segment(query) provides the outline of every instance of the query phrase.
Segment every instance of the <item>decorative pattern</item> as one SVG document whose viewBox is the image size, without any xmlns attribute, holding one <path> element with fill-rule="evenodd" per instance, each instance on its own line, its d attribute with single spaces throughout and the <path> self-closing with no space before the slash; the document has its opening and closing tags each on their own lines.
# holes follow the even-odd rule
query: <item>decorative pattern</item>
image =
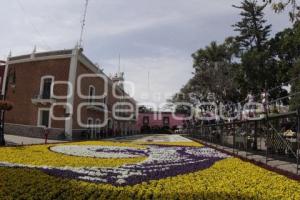
<svg viewBox="0 0 300 200">
<path fill-rule="evenodd" d="M 47 145 L 40 145 L 6 148 L 0 148 L 0 199 L 112 199 L 223 199 L 283 199 L 300 199 L 300 186 L 299 182 L 291 180 L 285 177 L 232 157 L 210 148 L 197 146 L 194 142 L 185 141 L 181 143 L 177 141 L 159 141 L 160 145 L 149 145 L 145 146 L 128 143 L 112 142 L 90 142 L 70 143 L 51 146 Z M 150 141 L 155 144 L 158 141 Z M 175 142 L 179 146 L 174 146 Z"/>
<path fill-rule="evenodd" d="M 144 148 L 134 147 L 99 145 L 94 145 L 65 144 L 52 146 L 47 150 L 60 156 L 65 156 L 65 160 L 61 160 L 61 163 L 67 162 L 68 159 L 72 160 L 73 158 L 80 159 L 104 160 L 113 162 L 124 159 L 142 159 L 140 162 L 134 163 L 129 162 L 120 166 L 111 167 L 101 166 L 85 166 L 81 167 L 65 165 L 63 167 L 47 165 L 37 166 L 24 163 L 20 163 L 0 162 L 0 166 L 15 167 L 24 167 L 40 169 L 46 173 L 52 175 L 65 178 L 77 179 L 99 183 L 107 183 L 118 186 L 133 185 L 140 183 L 158 179 L 176 176 L 182 174 L 189 173 L 208 168 L 218 161 L 228 157 L 228 156 L 215 150 L 206 147 L 198 148 L 200 147 L 176 146 L 168 146 L 152 145 L 144 146 Z"/>
<path fill-rule="evenodd" d="M 83 168 L 79 169 L 73 168 L 66 168 L 62 169 L 58 168 L 54 169 L 44 169 L 42 170 L 49 174 L 67 178 L 73 178 L 102 183 L 109 183 L 115 185 L 132 185 L 151 180 L 155 180 L 168 177 L 176 176 L 182 174 L 194 172 L 212 166 L 215 162 L 228 157 L 228 156 L 215 150 L 208 148 L 182 147 L 151 146 L 144 150 L 134 150 L 131 148 L 126 149 L 124 148 L 106 147 L 97 149 L 96 146 L 81 147 L 82 151 L 76 153 L 76 155 L 101 157 L 102 152 L 104 157 L 114 158 L 118 157 L 118 148 L 120 151 L 119 157 L 129 156 L 131 151 L 135 157 L 137 155 L 142 156 L 149 155 L 148 159 L 138 164 L 129 164 L 114 168 Z M 66 151 L 70 148 L 73 155 L 75 149 L 79 149 L 79 147 L 71 146 L 64 146 L 64 148 L 50 148 L 57 150 L 62 150 Z"/>
<path fill-rule="evenodd" d="M 62 146 L 54 146 L 49 149 L 55 152 L 75 156 L 89 157 L 96 158 L 133 158 L 143 156 L 147 156 L 147 154 L 145 151 L 136 149 L 135 148 L 125 147 L 105 146 L 100 146 L 102 147 L 97 146 L 87 145 L 86 146 L 80 145 L 66 145 Z"/>
<path fill-rule="evenodd" d="M 56 168 L 63 168 L 67 167 L 76 168 L 104 167 L 117 167 L 121 166 L 125 164 L 131 164 L 138 163 L 143 161 L 148 157 L 120 158 L 117 159 L 113 158 L 97 158 L 89 157 L 71 156 L 66 154 L 58 153 L 51 151 L 50 148 L 54 145 L 33 145 L 31 146 L 9 147 L 0 149 L 0 162 L 4 162 L 8 163 L 38 167 L 42 166 Z M 92 141 L 90 142 L 80 142 L 62 144 L 54 146 L 67 146 L 71 145 L 84 146 L 97 146 L 101 147 L 104 146 L 125 147 L 129 148 L 142 149 L 147 147 L 139 145 L 128 143 L 113 142 L 103 141 Z"/>
<path fill-rule="evenodd" d="M 291 180 L 285 177 L 240 160 L 235 158 L 227 158 L 215 163 L 214 165 L 207 169 L 187 174 L 172 177 L 124 187 L 114 186 L 107 184 L 99 184 L 82 181 L 71 180 L 48 175 L 39 170 L 23 168 L 4 168 L 0 167 L 0 199 L 43 199 L 47 200 L 58 199 L 70 200 L 77 199 L 100 199 L 113 200 L 136 199 L 166 199 L 170 200 L 175 199 L 197 200 L 206 199 L 223 200 L 230 199 L 235 200 L 246 199 L 269 200 L 273 199 L 280 200 L 293 199 L 297 200 L 300 199 L 300 186 L 299 182 Z"/>
</svg>

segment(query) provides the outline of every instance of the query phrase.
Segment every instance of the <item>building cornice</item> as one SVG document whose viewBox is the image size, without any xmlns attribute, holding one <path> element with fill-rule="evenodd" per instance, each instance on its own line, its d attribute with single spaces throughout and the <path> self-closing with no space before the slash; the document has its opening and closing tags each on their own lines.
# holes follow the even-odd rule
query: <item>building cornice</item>
<svg viewBox="0 0 300 200">
<path fill-rule="evenodd" d="M 12 57 L 7 58 L 7 64 L 15 64 L 22 63 L 39 61 L 48 60 L 62 59 L 67 58 L 71 58 L 72 56 L 72 50 L 61 50 L 59 51 L 53 51 L 47 52 L 35 53 L 24 55 Z"/>
</svg>

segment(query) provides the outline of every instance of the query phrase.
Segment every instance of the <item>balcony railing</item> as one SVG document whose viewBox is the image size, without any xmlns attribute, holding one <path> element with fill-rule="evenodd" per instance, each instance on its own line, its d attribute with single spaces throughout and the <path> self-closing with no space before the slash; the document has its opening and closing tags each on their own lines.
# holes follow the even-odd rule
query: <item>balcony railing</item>
<svg viewBox="0 0 300 200">
<path fill-rule="evenodd" d="M 102 112 L 108 111 L 107 110 L 106 108 L 105 110 L 105 107 L 101 105 L 97 105 L 98 101 L 97 103 L 94 99 L 89 99 L 88 104 L 86 108 L 89 110 L 97 111 Z"/>
<path fill-rule="evenodd" d="M 52 104 L 56 102 L 56 99 L 53 98 L 49 95 L 41 94 L 37 94 L 39 95 L 36 95 L 31 99 L 32 103 L 36 105 L 37 104 L 47 105 L 48 104 Z"/>
</svg>

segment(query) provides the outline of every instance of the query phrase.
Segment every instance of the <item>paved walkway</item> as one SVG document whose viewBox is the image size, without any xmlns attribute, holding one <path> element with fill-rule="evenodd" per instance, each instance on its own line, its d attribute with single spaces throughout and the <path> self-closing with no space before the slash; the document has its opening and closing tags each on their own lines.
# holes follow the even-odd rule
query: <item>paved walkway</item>
<svg viewBox="0 0 300 200">
<path fill-rule="evenodd" d="M 45 140 L 44 139 L 36 138 L 25 137 L 12 135 L 7 135 L 6 133 L 5 138 L 7 145 L 22 145 L 39 144 L 44 144 L 45 142 Z M 54 140 L 48 140 L 48 143 L 57 143 L 64 142 L 66 141 Z"/>
<path fill-rule="evenodd" d="M 267 162 L 266 162 L 266 158 L 264 155 L 260 155 L 247 152 L 243 151 L 236 151 L 238 150 L 233 151 L 233 149 L 228 147 L 223 146 L 208 142 L 199 140 L 196 141 L 198 141 L 205 145 L 206 144 L 229 153 L 232 154 L 234 153 L 236 155 L 249 160 L 254 160 L 252 161 L 258 162 L 262 164 L 266 164 L 267 163 L 268 166 L 274 168 L 287 172 L 295 174 L 297 174 L 297 165 L 294 163 L 293 163 L 286 161 L 278 160 L 270 158 L 269 157 Z"/>
<path fill-rule="evenodd" d="M 192 142 L 192 140 L 186 138 L 179 135 L 171 134 L 173 135 L 146 135 L 143 137 L 139 139 L 136 139 L 135 142 Z"/>
<path fill-rule="evenodd" d="M 192 142 L 192 140 L 186 138 L 180 135 L 175 134 L 169 135 L 171 134 L 145 134 L 143 135 L 138 135 L 121 137 L 115 138 L 106 139 L 104 140 L 119 141 L 127 141 L 140 143 L 147 142 Z"/>
</svg>

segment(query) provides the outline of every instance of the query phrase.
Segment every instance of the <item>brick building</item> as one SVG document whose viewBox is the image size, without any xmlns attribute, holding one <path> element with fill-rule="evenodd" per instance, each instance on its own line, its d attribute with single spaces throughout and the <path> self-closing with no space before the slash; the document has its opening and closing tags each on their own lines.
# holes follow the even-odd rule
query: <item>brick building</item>
<svg viewBox="0 0 300 200">
<path fill-rule="evenodd" d="M 8 57 L 5 69 L 5 79 L 14 75 L 15 83 L 7 86 L 6 99 L 14 103 L 14 109 L 6 113 L 6 124 L 5 133 L 35 137 L 44 137 L 44 127 L 48 127 L 50 139 L 95 139 L 112 136 L 117 136 L 131 134 L 136 131 L 136 119 L 135 112 L 128 111 L 127 113 L 122 111 L 114 112 L 116 108 L 123 108 L 128 106 L 134 110 L 136 109 L 136 101 L 127 95 L 122 85 L 123 74 L 118 74 L 112 78 L 110 78 L 83 54 L 82 49 L 76 48 L 74 49 L 39 53 L 34 52 L 31 54 L 13 57 Z M 4 92 L 5 85 L 1 88 Z"/>
<path fill-rule="evenodd" d="M 171 112 L 140 112 L 138 115 L 137 125 L 137 129 L 141 131 L 141 132 L 150 133 L 158 133 L 165 130 L 169 129 L 173 129 L 183 128 L 185 125 L 185 120 L 187 116 L 183 114 L 174 114 Z"/>
</svg>

